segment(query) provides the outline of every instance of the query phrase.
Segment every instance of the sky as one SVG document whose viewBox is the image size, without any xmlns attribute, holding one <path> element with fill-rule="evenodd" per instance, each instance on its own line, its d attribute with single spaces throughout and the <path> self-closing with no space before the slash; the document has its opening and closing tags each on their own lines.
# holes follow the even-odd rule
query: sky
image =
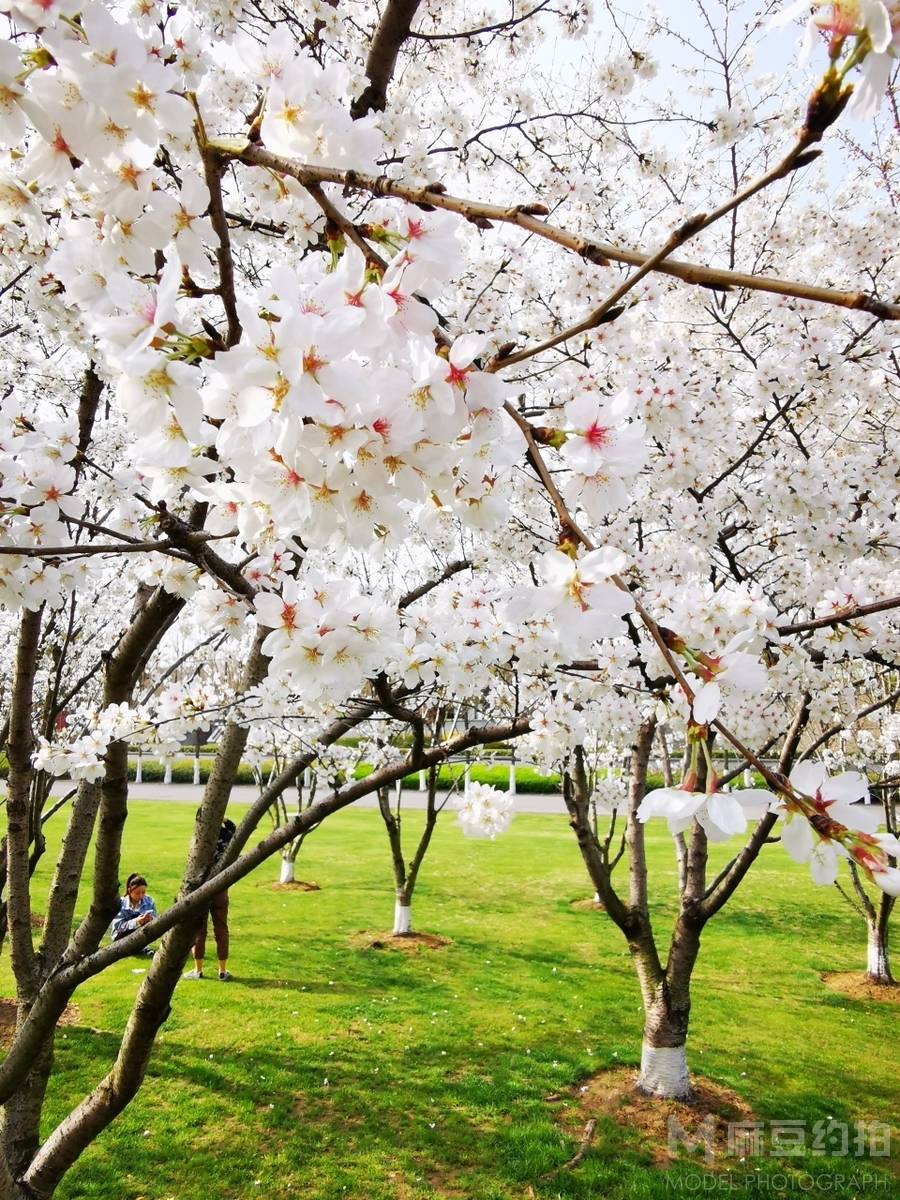
<svg viewBox="0 0 900 1200">
<path fill-rule="evenodd" d="M 748 80 L 770 75 L 780 81 L 785 75 L 796 80 L 798 95 L 808 92 L 827 64 L 823 47 L 803 66 L 799 61 L 805 23 L 799 17 L 782 27 L 770 26 L 770 14 L 787 6 L 783 3 L 743 0 L 656 0 L 655 5 L 638 0 L 609 0 L 619 26 L 640 45 L 642 39 L 641 31 L 652 14 L 699 50 L 715 53 L 713 36 L 703 14 L 703 8 L 721 34 L 728 13 L 728 46 L 738 45 L 748 24 L 758 24 L 751 38 L 752 54 L 745 69 Z M 595 15 L 592 28 L 585 37 L 577 40 L 561 35 L 551 27 L 537 55 L 543 67 L 563 77 L 576 78 L 589 68 L 592 59 L 605 59 L 612 45 L 623 48 L 605 0 L 595 0 Z M 651 85 L 641 84 L 653 98 L 663 99 L 671 90 L 693 114 L 702 102 L 698 96 L 690 97 L 687 89 L 693 84 L 721 84 L 721 72 L 672 35 L 655 39 L 654 52 L 660 71 Z M 838 186 L 846 172 L 846 154 L 833 138 L 825 140 L 825 170 L 829 185 Z M 845 116 L 842 121 L 862 144 L 871 144 L 869 123 L 854 122 Z"/>
</svg>

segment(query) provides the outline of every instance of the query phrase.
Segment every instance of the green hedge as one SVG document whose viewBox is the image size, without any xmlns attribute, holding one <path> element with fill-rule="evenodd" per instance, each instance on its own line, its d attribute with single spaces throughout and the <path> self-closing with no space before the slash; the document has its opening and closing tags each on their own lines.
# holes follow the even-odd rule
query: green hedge
<svg viewBox="0 0 900 1200">
<path fill-rule="evenodd" d="M 560 791 L 560 780 L 557 774 L 543 776 L 532 768 L 516 767 L 516 792 L 554 794 Z M 509 782 L 509 764 L 488 765 L 472 764 L 470 775 L 471 781 L 490 785 L 502 791 L 507 791 Z M 438 790 L 447 791 L 456 783 L 462 784 L 465 768 L 461 763 L 439 768 L 437 784 Z M 414 790 L 419 788 L 419 773 L 413 773 L 403 779 L 403 787 Z M 363 763 L 355 772 L 355 778 L 365 778 L 372 772 L 372 766 Z"/>
<path fill-rule="evenodd" d="M 516 766 L 517 793 L 526 794 L 554 794 L 562 790 L 558 774 L 542 775 L 530 767 Z M 504 791 L 508 791 L 509 775 L 508 763 L 494 765 L 472 764 L 470 776 L 473 782 L 483 783 Z M 194 773 L 194 758 L 180 757 L 172 762 L 172 783 L 193 783 Z M 461 783 L 464 772 L 463 764 L 440 767 L 438 775 L 438 790 L 448 791 L 457 780 Z M 165 772 L 164 765 L 155 759 L 144 758 L 142 769 L 142 781 L 146 783 L 162 783 Z M 242 763 L 238 769 L 235 782 L 241 785 L 255 785 L 256 779 L 249 765 Z M 200 783 L 207 783 L 212 766 L 213 759 L 207 756 L 200 759 Z M 664 786 L 662 776 L 651 772 L 648 776 L 648 791 Z M 362 764 L 354 770 L 354 779 L 366 778 L 372 771 L 371 764 Z M 418 789 L 418 773 L 413 773 L 403 779 L 403 787 L 414 790 Z M 133 783 L 136 775 L 136 758 L 132 756 L 129 760 L 128 777 Z M 6 756 L 0 753 L 0 778 L 6 778 L 8 767 Z M 751 787 L 765 787 L 763 779 L 754 772 Z M 265 760 L 263 764 L 264 778 L 268 778 L 273 760 Z M 623 778 L 622 787 L 628 786 Z"/>
<path fill-rule="evenodd" d="M 517 791 L 524 793 L 557 793 L 560 789 L 559 775 L 542 776 L 532 768 L 517 766 Z M 508 764 L 488 765 L 472 764 L 471 781 L 492 785 L 502 791 L 508 790 L 509 772 Z M 194 776 L 194 759 L 183 757 L 172 761 L 172 783 L 192 783 Z M 462 781 L 464 767 L 461 763 L 440 768 L 438 779 L 438 790 L 449 790 L 457 780 Z M 165 771 L 164 765 L 155 759 L 143 759 L 142 781 L 148 783 L 163 782 Z M 256 782 L 250 766 L 242 763 L 238 770 L 236 783 L 252 785 Z M 200 758 L 200 779 L 203 784 L 208 780 L 212 764 L 210 758 Z M 354 778 L 363 779 L 371 773 L 371 764 L 362 764 L 354 770 Z M 418 789 L 418 774 L 414 773 L 404 778 L 404 787 Z M 134 781 L 136 773 L 136 758 L 129 758 L 129 780 Z M 271 766 L 271 759 L 263 762 L 264 777 L 268 777 Z"/>
<path fill-rule="evenodd" d="M 172 783 L 192 783 L 194 776 L 194 759 L 181 757 L 172 761 Z M 142 765 L 142 782 L 149 783 L 163 782 L 166 767 L 156 759 L 144 758 Z M 249 765 L 243 763 L 238 767 L 235 783 L 252 785 L 256 782 L 253 772 Z M 200 781 L 205 784 L 209 777 L 213 760 L 209 758 L 200 758 Z M 136 775 L 136 758 L 129 758 L 128 779 L 134 782 Z"/>
</svg>

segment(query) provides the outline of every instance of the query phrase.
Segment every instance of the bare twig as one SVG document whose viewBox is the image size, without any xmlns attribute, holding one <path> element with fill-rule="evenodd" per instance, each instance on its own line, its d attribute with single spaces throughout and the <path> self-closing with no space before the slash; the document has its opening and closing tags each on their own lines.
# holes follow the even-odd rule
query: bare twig
<svg viewBox="0 0 900 1200">
<path fill-rule="evenodd" d="M 581 1135 L 577 1152 L 565 1163 L 549 1172 L 545 1173 L 541 1178 L 545 1180 L 551 1179 L 557 1174 L 563 1171 L 572 1169 L 579 1165 L 588 1151 L 596 1129 L 597 1123 L 596 1118 L 590 1118 L 586 1123 Z"/>
</svg>

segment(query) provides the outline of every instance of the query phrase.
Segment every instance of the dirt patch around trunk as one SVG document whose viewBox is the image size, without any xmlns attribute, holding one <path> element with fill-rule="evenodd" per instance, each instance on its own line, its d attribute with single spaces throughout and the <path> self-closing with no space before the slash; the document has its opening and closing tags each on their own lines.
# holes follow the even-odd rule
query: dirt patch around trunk
<svg viewBox="0 0 900 1200">
<path fill-rule="evenodd" d="M 276 882 L 271 885 L 271 890 L 278 892 L 316 892 L 322 889 L 315 881 L 292 881 L 290 882 Z"/>
<path fill-rule="evenodd" d="M 390 932 L 373 933 L 369 931 L 360 931 L 350 937 L 351 944 L 355 949 L 374 950 L 391 950 L 413 955 L 423 950 L 436 950 L 450 945 L 452 940 L 435 935 L 415 932 L 397 935 Z"/>
<path fill-rule="evenodd" d="M 16 1002 L 9 998 L 0 998 L 0 1047 L 7 1049 L 11 1046 L 15 1032 L 16 1022 Z M 77 1025 L 80 1021 L 80 1010 L 78 1005 L 69 1003 L 58 1020 L 57 1027 Z"/>
<path fill-rule="evenodd" d="M 584 1144 L 586 1130 L 593 1139 L 597 1122 L 605 1118 L 636 1135 L 656 1166 L 664 1169 L 685 1153 L 670 1147 L 669 1119 L 673 1117 L 686 1137 L 702 1145 L 708 1136 L 714 1159 L 705 1169 L 734 1166 L 734 1146 L 729 1154 L 727 1127 L 729 1123 L 754 1120 L 753 1112 L 743 1098 L 731 1089 L 701 1077 L 693 1076 L 694 1098 L 690 1101 L 669 1100 L 646 1095 L 636 1089 L 637 1073 L 636 1068 L 614 1068 L 600 1072 L 572 1091 L 575 1103 L 560 1111 L 560 1122 L 567 1132 L 581 1144 L 583 1154 L 590 1148 Z M 714 1117 L 714 1129 L 710 1124 L 708 1117 Z M 555 1101 L 561 1097 L 547 1097 Z"/>
<path fill-rule="evenodd" d="M 600 912 L 605 911 L 605 905 L 600 901 L 595 900 L 591 897 L 571 901 L 570 906 L 573 910 L 582 911 Z"/>
<path fill-rule="evenodd" d="M 821 975 L 822 982 L 831 990 L 854 1000 L 874 1001 L 896 1005 L 900 1004 L 900 986 L 879 984 L 869 979 L 861 972 L 826 972 Z"/>
</svg>

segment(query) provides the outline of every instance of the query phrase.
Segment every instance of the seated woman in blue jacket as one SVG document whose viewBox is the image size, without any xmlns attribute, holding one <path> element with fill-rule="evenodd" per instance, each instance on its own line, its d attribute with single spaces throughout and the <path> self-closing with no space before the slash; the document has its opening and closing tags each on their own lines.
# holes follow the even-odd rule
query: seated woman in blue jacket
<svg viewBox="0 0 900 1200">
<path fill-rule="evenodd" d="M 143 876 L 135 873 L 127 878 L 125 895 L 121 897 L 119 910 L 111 923 L 111 939 L 114 943 L 157 917 L 157 912 L 154 900 L 147 892 L 147 881 Z M 153 953 L 148 948 L 143 953 Z"/>
</svg>

